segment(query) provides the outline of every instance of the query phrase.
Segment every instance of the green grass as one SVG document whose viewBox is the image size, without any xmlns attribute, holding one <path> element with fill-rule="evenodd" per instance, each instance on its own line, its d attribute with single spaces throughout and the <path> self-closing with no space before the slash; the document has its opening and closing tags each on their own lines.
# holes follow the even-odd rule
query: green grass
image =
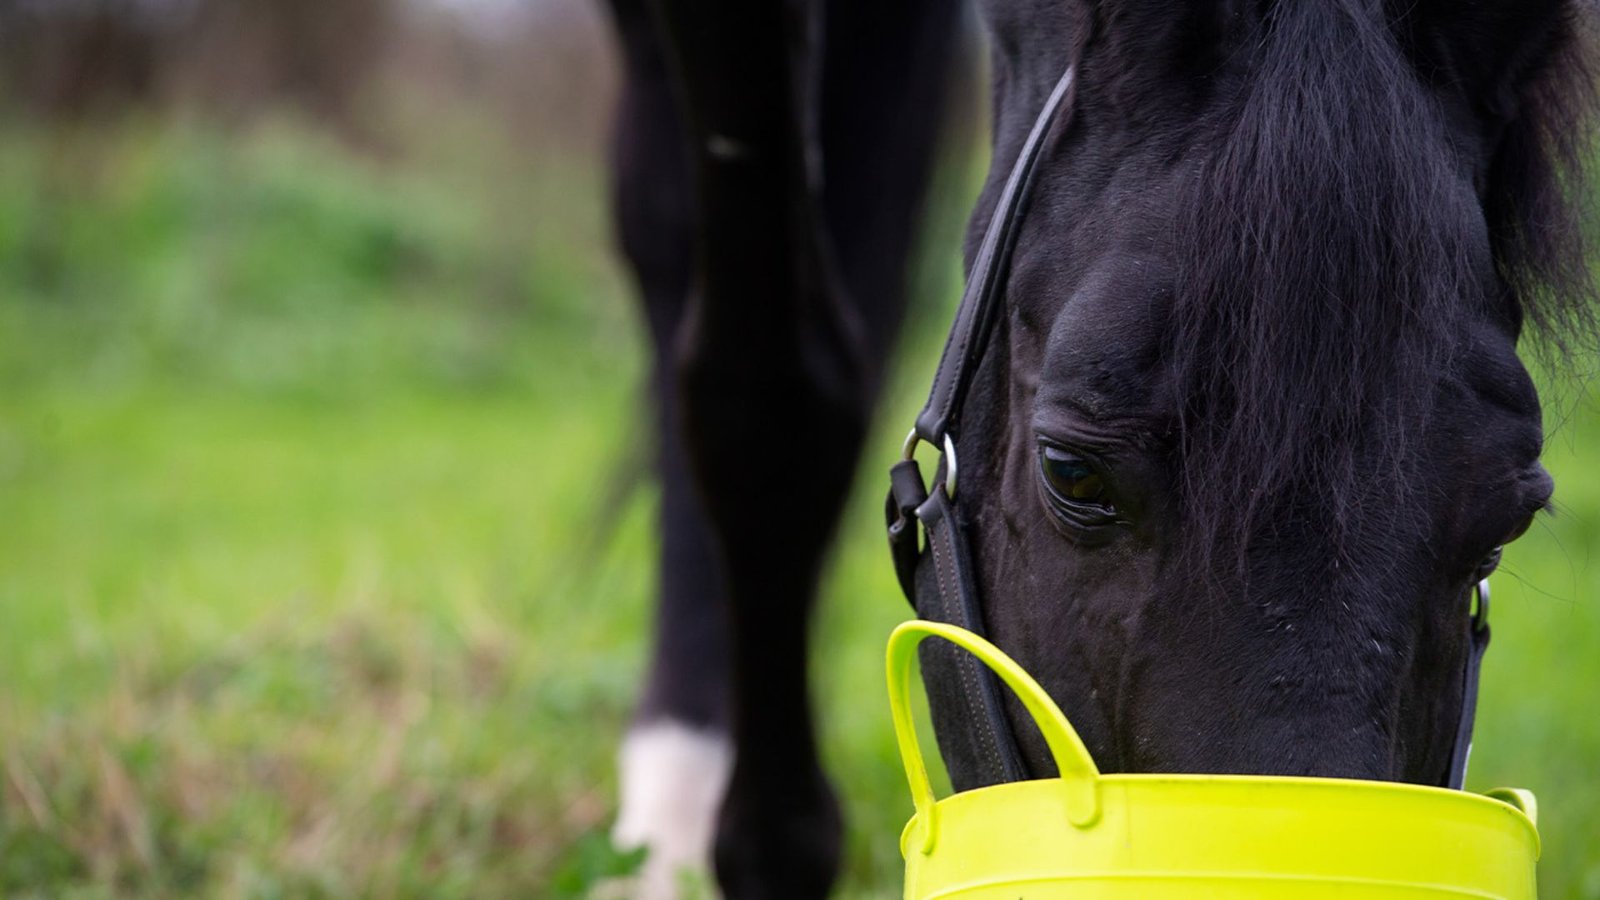
<svg viewBox="0 0 1600 900">
<path fill-rule="evenodd" d="M 490 141 L 376 167 L 284 122 L 225 140 L 200 127 L 133 122 L 99 133 L 51 136 L 23 126 L 0 131 L 0 825 L 0 896 L 19 897 L 542 896 L 576 892 L 629 862 L 610 855 L 601 838 L 615 804 L 611 758 L 642 665 L 652 577 L 654 489 L 639 474 L 649 438 L 638 396 L 642 349 L 622 280 L 608 259 L 598 172 L 551 161 L 532 166 Z M 1600 543 L 1600 413 L 1580 408 L 1550 446 L 1563 509 L 1510 551 L 1497 590 L 1472 782 L 1532 787 L 1542 798 L 1544 897 L 1600 897 L 1600 567 L 1589 556 Z M 897 832 L 909 812 L 881 691 L 881 641 L 906 611 L 882 550 L 878 476 L 930 368 L 941 315 L 920 321 L 841 534 L 818 627 L 817 681 L 825 750 L 852 822 L 841 896 L 896 896 Z M 923 278 L 948 302 L 954 281 L 945 216 L 940 264 Z"/>
</svg>

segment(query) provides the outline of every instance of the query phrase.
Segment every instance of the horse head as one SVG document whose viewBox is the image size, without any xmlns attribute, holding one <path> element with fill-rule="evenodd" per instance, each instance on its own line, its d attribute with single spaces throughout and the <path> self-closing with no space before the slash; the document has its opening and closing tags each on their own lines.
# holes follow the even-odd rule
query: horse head
<svg viewBox="0 0 1600 900">
<path fill-rule="evenodd" d="M 956 506 L 971 549 L 971 579 L 987 631 L 1053 693 L 1104 770 L 1287 774 L 1446 783 L 1463 700 L 1472 589 L 1552 498 L 1553 483 L 1539 462 L 1543 434 L 1539 395 L 1516 350 L 1526 322 L 1555 337 L 1579 335 L 1593 290 L 1583 257 L 1578 202 L 1565 192 L 1575 159 L 1568 142 L 1589 99 L 1572 5 L 1564 0 L 1241 2 L 987 0 L 985 14 L 995 49 L 995 166 L 972 221 L 969 261 L 1001 206 L 1005 182 L 1058 75 L 1071 69 L 1017 214 L 998 306 L 951 433 L 961 469 Z M 930 680 L 936 724 L 958 787 L 993 780 L 947 736 L 978 725 L 957 707 L 958 679 Z M 1039 776 L 1051 769 L 1043 744 L 1025 723 L 1014 729 L 1024 767 Z"/>
</svg>

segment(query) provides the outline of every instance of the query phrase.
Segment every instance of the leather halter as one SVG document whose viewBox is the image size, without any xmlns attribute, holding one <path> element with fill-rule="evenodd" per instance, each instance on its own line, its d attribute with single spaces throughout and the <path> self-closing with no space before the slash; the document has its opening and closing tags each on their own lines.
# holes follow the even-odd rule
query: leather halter
<svg viewBox="0 0 1600 900">
<path fill-rule="evenodd" d="M 955 506 L 958 470 L 954 446 L 963 402 L 985 350 L 988 334 L 1003 304 L 1010 260 L 1045 139 L 1069 116 L 1075 70 L 1069 67 L 1052 90 L 1037 118 L 1004 185 L 974 261 L 926 403 L 906 441 L 902 460 L 890 469 L 891 487 L 886 508 L 890 549 L 902 589 L 920 618 L 953 624 L 986 637 L 983 613 L 963 522 Z M 977 771 L 959 774 L 958 790 L 1030 778 L 1004 709 L 999 683 L 991 672 L 970 656 L 938 642 L 928 642 L 920 651 L 925 678 L 954 688 L 963 709 L 945 711 L 957 727 L 936 729 L 942 755 L 970 760 Z M 1470 644 L 1463 672 L 1462 710 L 1453 744 L 1446 787 L 1462 789 L 1472 736 L 1481 660 L 1489 640 L 1489 589 L 1486 575 L 1470 592 L 1476 596 L 1467 621 Z M 935 484 L 927 487 L 913 453 L 921 441 L 940 450 Z"/>
</svg>

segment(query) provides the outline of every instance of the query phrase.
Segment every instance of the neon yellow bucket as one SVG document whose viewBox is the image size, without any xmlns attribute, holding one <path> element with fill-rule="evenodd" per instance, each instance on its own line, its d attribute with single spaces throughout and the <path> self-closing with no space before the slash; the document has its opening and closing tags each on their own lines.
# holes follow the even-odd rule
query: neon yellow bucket
<svg viewBox="0 0 1600 900">
<path fill-rule="evenodd" d="M 1496 790 L 1486 796 L 1416 785 L 1319 778 L 1129 774 L 1102 775 L 1062 712 L 1034 680 L 996 647 L 965 629 L 915 620 L 898 626 L 888 642 L 888 680 L 894 727 L 917 811 L 901 836 L 906 900 L 956 898 L 1100 900 L 1104 898 L 1393 898 L 1460 897 L 1534 900 L 1539 841 L 1534 796 L 1523 790 Z M 914 647 L 929 635 L 952 641 L 984 662 L 1017 694 L 1041 730 L 1059 768 L 1060 778 L 994 785 L 935 800 L 911 719 L 909 684 Z"/>
</svg>

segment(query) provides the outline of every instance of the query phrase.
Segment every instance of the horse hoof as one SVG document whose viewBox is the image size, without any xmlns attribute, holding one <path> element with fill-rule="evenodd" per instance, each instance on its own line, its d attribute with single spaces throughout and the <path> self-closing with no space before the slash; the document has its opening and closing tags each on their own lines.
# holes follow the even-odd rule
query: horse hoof
<svg viewBox="0 0 1600 900">
<path fill-rule="evenodd" d="M 715 857 L 716 879 L 728 900 L 821 900 L 829 895 L 838 870 L 841 847 L 842 819 L 836 799 L 820 771 L 812 778 L 793 776 L 765 786 L 768 791 L 746 790 L 735 784 L 724 806 L 717 831 Z"/>
</svg>

